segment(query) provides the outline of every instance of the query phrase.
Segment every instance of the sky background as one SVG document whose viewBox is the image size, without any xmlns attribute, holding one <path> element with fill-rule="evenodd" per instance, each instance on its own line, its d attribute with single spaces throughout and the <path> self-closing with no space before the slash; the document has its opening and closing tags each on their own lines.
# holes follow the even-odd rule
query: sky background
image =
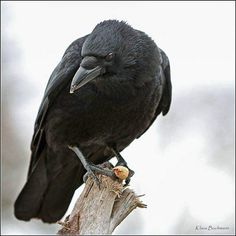
<svg viewBox="0 0 236 236">
<path fill-rule="evenodd" d="M 13 204 L 26 179 L 30 153 L 30 143 L 33 132 L 34 121 L 50 74 L 60 60 L 65 50 L 72 41 L 91 32 L 98 22 L 108 19 L 126 20 L 132 27 L 143 31 L 153 38 L 157 45 L 165 51 L 170 60 L 173 91 L 173 99 L 170 111 L 165 117 L 160 116 L 146 133 L 121 153 L 135 173 L 130 186 L 138 194 L 145 194 L 142 200 L 148 205 L 148 209 L 137 209 L 116 229 L 115 234 L 234 234 L 235 205 L 234 168 L 235 143 L 234 123 L 235 77 L 235 3 L 226 1 L 162 2 L 135 1 L 118 2 L 81 2 L 2 2 L 1 4 L 2 54 L 2 176 L 2 234 L 52 234 L 58 231 L 59 225 L 44 224 L 37 220 L 27 222 L 19 221 L 13 217 Z M 225 227 L 225 230 L 196 230 L 197 226 Z M 66 215 L 70 212 L 81 190 L 81 187 L 76 193 Z"/>
</svg>

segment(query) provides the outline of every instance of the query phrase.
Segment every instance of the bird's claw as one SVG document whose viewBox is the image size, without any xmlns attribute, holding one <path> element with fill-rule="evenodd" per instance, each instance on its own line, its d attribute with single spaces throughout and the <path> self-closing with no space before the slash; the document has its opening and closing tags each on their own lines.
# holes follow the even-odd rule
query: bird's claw
<svg viewBox="0 0 236 236">
<path fill-rule="evenodd" d="M 94 181 L 99 189 L 100 189 L 100 182 L 98 178 L 95 174 L 91 169 L 88 169 L 87 172 L 83 177 L 83 180 L 85 183 L 90 175 Z"/>
<path fill-rule="evenodd" d="M 95 174 L 96 173 L 111 177 L 112 178 L 116 177 L 115 176 L 113 172 L 113 171 L 110 170 L 98 165 L 99 166 L 89 163 L 86 167 L 87 172 L 83 177 L 83 181 L 86 182 L 89 175 L 90 176 L 91 176 L 96 184 L 99 188 L 100 190 L 100 182 L 98 178 Z"/>
<path fill-rule="evenodd" d="M 90 163 L 91 164 L 87 164 L 85 170 L 86 168 L 87 172 L 83 177 L 83 181 L 86 182 L 89 176 L 91 176 L 98 187 L 100 190 L 100 182 L 98 178 L 95 173 L 99 173 L 110 177 L 113 178 L 117 177 L 116 176 L 113 171 L 112 171 L 108 169 L 103 168 L 105 167 L 95 165 Z M 122 163 L 120 162 L 115 166 L 122 166 L 126 167 L 129 171 L 128 177 L 125 180 L 125 185 L 123 186 L 127 186 L 130 183 L 131 179 L 135 172 L 129 168 L 128 167 L 126 163 Z"/>
<path fill-rule="evenodd" d="M 125 181 L 125 186 L 124 184 L 125 187 L 128 186 L 131 180 L 131 178 L 135 173 L 135 172 L 127 167 L 129 170 L 129 174 Z"/>
<path fill-rule="evenodd" d="M 135 173 L 135 172 L 127 167 L 129 170 L 129 174 L 128 178 L 131 178 Z"/>
<path fill-rule="evenodd" d="M 124 187 L 128 186 L 130 182 L 131 178 L 129 177 L 127 177 L 127 179 L 125 181 Z"/>
</svg>

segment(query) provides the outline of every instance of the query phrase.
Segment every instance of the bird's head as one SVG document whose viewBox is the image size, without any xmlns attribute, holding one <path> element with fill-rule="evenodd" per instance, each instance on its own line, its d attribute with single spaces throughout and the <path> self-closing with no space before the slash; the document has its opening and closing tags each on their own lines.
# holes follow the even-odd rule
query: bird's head
<svg viewBox="0 0 236 236">
<path fill-rule="evenodd" d="M 72 93 L 89 82 L 97 78 L 102 78 L 104 79 L 113 77 L 116 79 L 122 80 L 133 79 L 139 76 L 145 71 L 153 75 L 158 60 L 156 52 L 157 48 L 153 40 L 142 32 L 134 29 L 123 21 L 112 20 L 108 20 L 102 22 L 96 26 L 90 35 L 86 38 L 81 51 L 82 60 L 79 68 L 75 74 L 72 81 L 70 91 Z"/>
</svg>

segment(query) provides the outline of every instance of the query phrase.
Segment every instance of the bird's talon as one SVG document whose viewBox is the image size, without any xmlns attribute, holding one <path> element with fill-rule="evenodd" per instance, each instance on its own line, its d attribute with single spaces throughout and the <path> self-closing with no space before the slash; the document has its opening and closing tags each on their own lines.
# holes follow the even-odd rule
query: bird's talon
<svg viewBox="0 0 236 236">
<path fill-rule="evenodd" d="M 135 173 L 133 170 L 129 169 L 129 177 L 131 178 Z"/>
<path fill-rule="evenodd" d="M 84 173 L 83 180 L 83 181 L 85 184 L 87 180 L 89 176 L 89 175 L 88 171 L 85 175 Z"/>
<path fill-rule="evenodd" d="M 128 186 L 128 185 L 130 182 L 131 178 L 129 176 L 125 181 L 124 187 Z"/>
<path fill-rule="evenodd" d="M 100 190 L 100 182 L 98 178 L 94 173 L 92 170 L 89 170 L 85 175 L 86 179 L 86 181 L 89 175 L 91 176 L 98 187 Z"/>
</svg>

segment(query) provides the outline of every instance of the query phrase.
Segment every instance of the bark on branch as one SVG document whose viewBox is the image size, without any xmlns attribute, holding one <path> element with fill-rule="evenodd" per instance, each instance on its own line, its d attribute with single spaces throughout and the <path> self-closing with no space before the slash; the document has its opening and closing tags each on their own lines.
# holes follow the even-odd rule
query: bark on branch
<svg viewBox="0 0 236 236">
<path fill-rule="evenodd" d="M 146 208 L 146 205 L 142 203 L 139 199 L 140 196 L 136 196 L 132 190 L 128 188 L 124 188 L 122 183 L 120 180 L 111 178 L 103 175 L 97 175 L 101 183 L 100 190 L 90 176 L 87 180 L 84 189 L 82 193 L 78 199 L 70 215 L 66 218 L 64 222 L 58 222 L 63 226 L 57 233 L 61 235 L 68 234 L 78 235 L 101 234 L 111 234 L 118 225 L 137 207 Z"/>
</svg>

